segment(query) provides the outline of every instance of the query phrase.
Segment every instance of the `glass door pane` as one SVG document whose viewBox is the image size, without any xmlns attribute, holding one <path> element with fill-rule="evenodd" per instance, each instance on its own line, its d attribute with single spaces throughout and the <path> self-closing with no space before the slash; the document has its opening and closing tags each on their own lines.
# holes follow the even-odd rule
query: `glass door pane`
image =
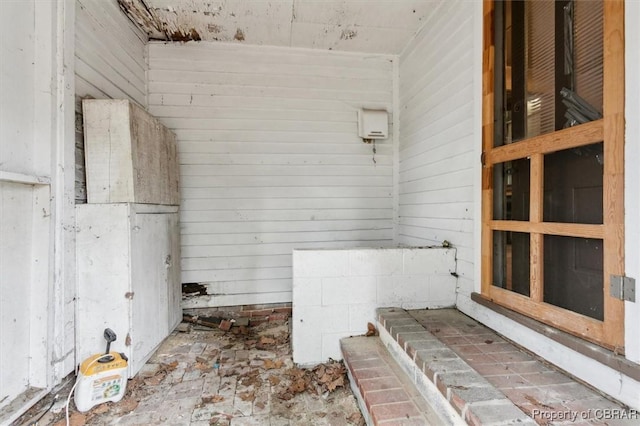
<svg viewBox="0 0 640 426">
<path fill-rule="evenodd" d="M 494 165 L 494 206 L 493 210 L 494 214 L 494 220 L 505 220 L 528 221 L 530 208 L 530 159 L 520 159 Z"/>
<path fill-rule="evenodd" d="M 494 243 L 493 284 L 494 286 L 515 292 L 526 296 L 530 296 L 530 234 L 526 233 L 502 231 L 493 231 L 493 238 Z"/>
<path fill-rule="evenodd" d="M 603 241 L 598 239 L 591 239 L 545 235 L 544 240 L 544 301 L 553 305 L 567 309 L 598 320 L 604 320 L 603 261 Z"/>
<path fill-rule="evenodd" d="M 500 43 L 504 51 L 496 67 L 501 69 L 503 77 L 498 83 L 503 110 L 500 115 L 501 125 L 501 135 L 495 146 L 516 142 L 601 118 L 603 109 L 603 2 L 588 0 L 537 0 L 533 1 L 507 1 L 497 9 L 503 16 L 503 31 Z"/>
<path fill-rule="evenodd" d="M 603 142 L 561 151 L 546 155 L 544 161 L 544 222 L 603 224 L 603 175 L 604 165 Z"/>
</svg>

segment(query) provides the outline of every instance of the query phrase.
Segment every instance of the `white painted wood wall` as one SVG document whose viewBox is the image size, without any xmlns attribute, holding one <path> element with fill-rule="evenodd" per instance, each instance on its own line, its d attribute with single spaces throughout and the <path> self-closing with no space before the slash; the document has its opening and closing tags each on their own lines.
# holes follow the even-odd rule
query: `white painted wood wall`
<svg viewBox="0 0 640 426">
<path fill-rule="evenodd" d="M 474 102 L 479 101 L 474 96 L 474 60 L 473 39 L 482 35 L 474 34 L 472 22 L 473 10 L 465 1 L 443 1 L 435 4 L 422 29 L 415 38 L 405 49 L 400 57 L 399 106 L 400 110 L 399 167 L 398 243 L 410 245 L 438 245 L 447 239 L 457 250 L 457 267 L 461 286 L 472 290 L 474 279 L 474 212 L 480 207 L 474 204 L 474 162 L 479 161 L 474 154 L 475 145 L 480 143 L 474 125 L 476 119 Z"/>
<path fill-rule="evenodd" d="M 37 192 L 43 189 L 48 199 L 50 178 L 49 149 L 46 143 L 38 144 L 37 136 L 46 137 L 36 125 L 37 99 L 37 89 L 33 83 L 38 69 L 35 65 L 38 49 L 35 42 L 36 32 L 34 25 L 36 13 L 34 1 L 23 4 L 3 3 L 0 7 L 0 37 L 2 44 L 0 67 L 0 184 L 0 413 L 4 412 L 5 407 L 20 394 L 34 387 L 45 388 L 47 383 L 46 369 L 33 370 L 32 357 L 38 357 L 44 361 L 46 356 L 47 331 L 31 336 L 37 313 L 32 310 L 46 308 L 48 300 L 45 295 L 44 302 L 31 304 L 32 300 L 42 302 L 36 293 L 47 289 L 48 235 L 48 221 L 44 222 L 46 232 L 39 240 L 34 238 L 35 226 L 34 203 Z M 45 244 L 44 258 L 33 252 L 35 243 Z M 38 273 L 43 273 L 36 261 L 43 263 L 46 280 L 38 282 Z M 45 186 L 34 185 L 41 175 Z M 44 149 L 41 156 L 37 150 Z"/>
<path fill-rule="evenodd" d="M 393 57 L 244 45 L 189 43 L 183 45 L 151 43 L 149 47 L 149 111 L 176 133 L 181 174 L 182 282 L 206 283 L 209 295 L 187 302 L 186 306 L 217 306 L 291 301 L 291 256 L 293 248 L 331 248 L 390 245 L 392 241 L 392 138 L 377 143 L 374 165 L 372 147 L 357 137 L 357 109 L 362 107 L 392 109 Z"/>
<path fill-rule="evenodd" d="M 144 107 L 147 107 L 146 70 L 146 36 L 136 28 L 122 12 L 115 0 L 76 0 L 75 74 L 76 104 L 76 201 L 87 202 L 84 158 L 84 146 L 82 128 L 82 111 L 80 100 L 86 97 L 101 99 L 129 99 Z"/>
<path fill-rule="evenodd" d="M 68 101 L 72 105 L 70 74 L 73 70 L 69 45 L 73 31 L 57 25 L 59 21 L 73 22 L 73 8 L 62 2 L 42 2 L 26 0 L 19 2 L 0 2 L 0 123 L 0 424 L 8 424 L 73 369 L 74 269 L 70 252 L 73 246 L 73 198 L 73 146 L 64 143 L 73 131 L 73 116 L 66 107 Z"/>
</svg>

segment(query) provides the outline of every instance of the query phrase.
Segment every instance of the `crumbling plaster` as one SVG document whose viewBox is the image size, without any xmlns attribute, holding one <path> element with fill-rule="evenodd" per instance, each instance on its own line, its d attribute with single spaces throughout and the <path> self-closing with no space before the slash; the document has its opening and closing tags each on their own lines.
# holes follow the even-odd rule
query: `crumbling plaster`
<svg viewBox="0 0 640 426">
<path fill-rule="evenodd" d="M 434 2 L 427 0 L 407 0 L 400 2 L 377 0 L 364 1 L 360 0 L 276 0 L 272 1 L 240 0 L 117 0 L 121 8 L 151 39 L 173 41 L 213 41 L 240 42 L 248 44 L 299 47 L 390 54 L 399 54 L 420 27 Z"/>
</svg>

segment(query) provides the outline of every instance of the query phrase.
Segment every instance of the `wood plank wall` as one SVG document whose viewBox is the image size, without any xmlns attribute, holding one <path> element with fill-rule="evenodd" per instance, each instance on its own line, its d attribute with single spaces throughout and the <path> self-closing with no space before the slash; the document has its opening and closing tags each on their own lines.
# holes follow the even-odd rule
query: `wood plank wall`
<svg viewBox="0 0 640 426">
<path fill-rule="evenodd" d="M 399 212 L 398 243 L 413 245 L 436 245 L 448 240 L 457 250 L 458 275 L 469 282 L 464 287 L 473 288 L 474 268 L 473 228 L 474 206 L 473 162 L 480 159 L 473 157 L 474 143 L 481 143 L 474 133 L 473 39 L 480 35 L 473 33 L 473 8 L 465 1 L 444 1 L 435 5 L 424 26 L 400 57 L 400 75 Z"/>
<path fill-rule="evenodd" d="M 87 200 L 84 161 L 84 140 L 83 136 L 81 99 L 87 97 L 99 99 L 129 99 L 146 108 L 147 104 L 146 97 L 146 37 L 128 19 L 120 10 L 116 0 L 76 0 L 76 22 L 75 39 L 76 47 L 75 60 L 76 86 L 76 203 L 83 203 Z"/>
<path fill-rule="evenodd" d="M 234 44 L 206 43 L 171 44 L 151 43 L 149 47 L 149 111 L 176 133 L 179 153 L 181 196 L 182 282 L 206 284 L 208 295 L 189 302 L 184 306 L 217 306 L 291 301 L 292 248 L 329 248 L 391 245 L 393 236 L 392 138 L 376 143 L 375 164 L 371 146 L 357 137 L 357 109 L 361 107 L 392 109 L 393 57 Z"/>
</svg>

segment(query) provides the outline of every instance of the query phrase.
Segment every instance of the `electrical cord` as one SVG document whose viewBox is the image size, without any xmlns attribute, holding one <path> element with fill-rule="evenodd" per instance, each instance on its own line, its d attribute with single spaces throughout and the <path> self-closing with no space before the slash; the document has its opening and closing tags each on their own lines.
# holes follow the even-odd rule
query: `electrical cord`
<svg viewBox="0 0 640 426">
<path fill-rule="evenodd" d="M 65 410 L 66 426 L 70 426 L 69 413 L 69 406 L 71 397 L 75 389 L 78 382 L 77 379 L 69 393 L 65 406 Z"/>
</svg>

